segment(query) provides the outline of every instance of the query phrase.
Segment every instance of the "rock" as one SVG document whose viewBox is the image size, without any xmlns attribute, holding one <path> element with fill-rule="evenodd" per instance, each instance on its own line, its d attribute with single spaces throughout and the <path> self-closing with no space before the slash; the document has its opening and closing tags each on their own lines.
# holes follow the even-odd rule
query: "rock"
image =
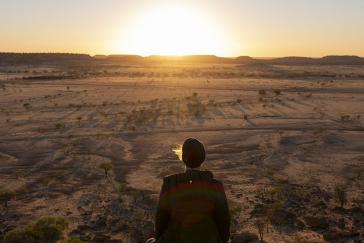
<svg viewBox="0 0 364 243">
<path fill-rule="evenodd" d="M 257 242 L 259 239 L 257 235 L 253 233 L 249 232 L 243 232 L 241 233 L 232 235 L 231 239 L 231 243 L 246 243 Z"/>
</svg>

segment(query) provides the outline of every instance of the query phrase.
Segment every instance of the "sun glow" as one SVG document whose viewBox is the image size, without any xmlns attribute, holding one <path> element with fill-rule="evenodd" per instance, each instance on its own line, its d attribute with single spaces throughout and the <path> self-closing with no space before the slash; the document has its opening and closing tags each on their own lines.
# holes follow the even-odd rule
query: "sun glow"
<svg viewBox="0 0 364 243">
<path fill-rule="evenodd" d="M 182 145 L 180 144 L 178 145 L 173 149 L 172 150 L 175 154 L 176 155 L 178 156 L 178 159 L 182 161 Z"/>
<path fill-rule="evenodd" d="M 138 16 L 120 38 L 117 42 L 116 51 L 124 53 L 139 54 L 144 56 L 151 55 L 180 55 L 203 54 L 212 54 L 226 56 L 229 52 L 228 48 L 229 44 L 225 41 L 227 37 L 222 28 L 204 13 L 195 9 L 178 6 L 167 6 L 150 9 Z"/>
</svg>

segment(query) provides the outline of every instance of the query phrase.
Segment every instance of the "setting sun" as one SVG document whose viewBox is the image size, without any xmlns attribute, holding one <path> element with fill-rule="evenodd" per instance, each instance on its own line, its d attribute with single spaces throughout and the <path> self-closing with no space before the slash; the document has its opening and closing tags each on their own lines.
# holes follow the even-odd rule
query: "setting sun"
<svg viewBox="0 0 364 243">
<path fill-rule="evenodd" d="M 199 53 L 204 54 L 212 53 L 218 55 L 225 55 L 229 52 L 227 43 L 224 39 L 226 36 L 218 24 L 213 22 L 207 15 L 195 9 L 178 6 L 161 6 L 150 10 L 136 16 L 135 20 L 129 27 L 123 36 L 117 41 L 115 49 L 120 52 L 126 49 L 130 53 L 137 53 L 143 55 L 186 55 Z"/>
</svg>

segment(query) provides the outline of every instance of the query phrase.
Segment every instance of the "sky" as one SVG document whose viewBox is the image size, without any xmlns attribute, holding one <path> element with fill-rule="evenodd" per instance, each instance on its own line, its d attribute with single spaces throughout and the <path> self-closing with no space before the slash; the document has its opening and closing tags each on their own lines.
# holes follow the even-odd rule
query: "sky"
<svg viewBox="0 0 364 243">
<path fill-rule="evenodd" d="M 31 0 L 0 0 L 0 52 L 56 52 L 100 54 L 177 55 L 202 54 L 212 54 L 222 56 L 234 56 L 247 55 L 255 57 L 299 56 L 352 55 L 364 56 L 364 0 L 183 0 Z"/>
</svg>

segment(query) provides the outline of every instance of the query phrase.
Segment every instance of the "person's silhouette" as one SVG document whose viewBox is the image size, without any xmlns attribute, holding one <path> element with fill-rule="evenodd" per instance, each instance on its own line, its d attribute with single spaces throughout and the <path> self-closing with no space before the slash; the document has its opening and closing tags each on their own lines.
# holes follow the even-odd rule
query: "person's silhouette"
<svg viewBox="0 0 364 243">
<path fill-rule="evenodd" d="M 214 179 L 212 172 L 199 170 L 201 165 L 205 159 L 205 150 L 203 144 L 197 140 L 189 138 L 184 143 L 182 149 L 182 159 L 186 166 L 186 172 L 172 175 L 164 178 L 157 209 L 155 224 L 155 236 L 158 243 L 223 243 L 228 242 L 230 235 L 230 216 L 226 197 L 222 183 Z"/>
</svg>

